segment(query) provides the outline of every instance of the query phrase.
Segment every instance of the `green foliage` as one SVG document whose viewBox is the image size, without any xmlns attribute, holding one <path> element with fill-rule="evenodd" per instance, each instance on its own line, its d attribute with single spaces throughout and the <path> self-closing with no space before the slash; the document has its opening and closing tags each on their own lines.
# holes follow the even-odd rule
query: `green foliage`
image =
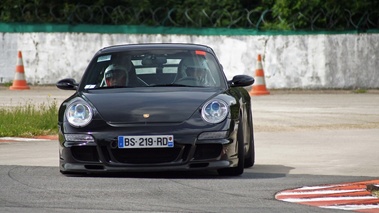
<svg viewBox="0 0 379 213">
<path fill-rule="evenodd" d="M 1 0 L 0 5 L 0 22 L 54 23 L 61 24 L 114 24 L 187 27 L 213 27 L 244 28 L 253 27 L 260 29 L 281 30 L 316 29 L 347 29 L 378 28 L 379 12 L 379 0 L 347 0 L 343 1 L 327 0 L 234 0 L 144 0 L 65 0 L 61 1 L 51 0 Z"/>
<path fill-rule="evenodd" d="M 58 115 L 57 104 L 55 101 L 49 104 L 42 104 L 37 106 L 30 104 L 23 106 L 18 106 L 11 108 L 0 108 L 0 137 L 27 137 L 43 135 L 57 134 L 57 119 Z"/>
<path fill-rule="evenodd" d="M 367 27 L 367 15 L 370 14 L 370 19 L 377 20 L 379 12 L 379 5 L 378 1 L 370 0 L 360 0 L 362 1 L 351 0 L 339 1 L 331 0 L 277 0 L 272 8 L 273 14 L 274 16 L 279 18 L 279 20 L 272 23 L 272 28 L 281 29 L 287 29 L 289 28 L 293 30 L 300 29 L 308 29 L 310 28 L 315 29 L 319 28 L 328 29 L 339 29 Z"/>
</svg>

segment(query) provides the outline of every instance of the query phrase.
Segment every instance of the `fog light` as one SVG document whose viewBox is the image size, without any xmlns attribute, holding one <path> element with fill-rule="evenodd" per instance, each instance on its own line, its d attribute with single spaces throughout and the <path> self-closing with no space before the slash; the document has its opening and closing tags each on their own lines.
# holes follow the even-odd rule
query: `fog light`
<svg viewBox="0 0 379 213">
<path fill-rule="evenodd" d="M 227 131 L 220 131 L 216 132 L 205 132 L 201 133 L 198 137 L 198 140 L 213 139 L 222 139 L 226 138 L 227 134 Z"/>
<path fill-rule="evenodd" d="M 86 134 L 66 134 L 64 135 L 66 140 L 66 141 L 71 142 L 72 142 L 89 143 L 94 142 L 94 138 L 90 135 Z"/>
</svg>

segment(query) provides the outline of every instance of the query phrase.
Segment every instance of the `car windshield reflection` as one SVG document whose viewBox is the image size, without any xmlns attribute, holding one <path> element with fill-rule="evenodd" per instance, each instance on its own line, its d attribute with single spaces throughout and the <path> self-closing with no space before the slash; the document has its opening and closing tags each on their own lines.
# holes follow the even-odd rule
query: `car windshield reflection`
<svg viewBox="0 0 379 213">
<path fill-rule="evenodd" d="M 225 85 L 220 68 L 214 56 L 203 51 L 196 51 L 169 49 L 162 50 L 128 51 L 122 52 L 108 53 L 98 56 L 89 66 L 90 72 L 83 78 L 84 89 L 88 90 L 92 89 L 113 88 L 148 87 L 220 87 Z"/>
</svg>

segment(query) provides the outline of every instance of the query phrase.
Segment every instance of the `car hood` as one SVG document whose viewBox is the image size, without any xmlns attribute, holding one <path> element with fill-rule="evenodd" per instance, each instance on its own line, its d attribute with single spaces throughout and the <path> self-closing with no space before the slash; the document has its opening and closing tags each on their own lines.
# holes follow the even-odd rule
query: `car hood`
<svg viewBox="0 0 379 213">
<path fill-rule="evenodd" d="M 97 111 L 106 122 L 113 123 L 155 123 L 178 122 L 182 122 L 190 118 L 192 114 L 202 106 L 202 104 L 210 98 L 218 94 L 218 92 L 212 91 L 179 91 L 161 92 L 157 91 L 145 92 L 129 92 L 105 93 L 86 93 L 83 97 L 93 104 Z"/>
</svg>

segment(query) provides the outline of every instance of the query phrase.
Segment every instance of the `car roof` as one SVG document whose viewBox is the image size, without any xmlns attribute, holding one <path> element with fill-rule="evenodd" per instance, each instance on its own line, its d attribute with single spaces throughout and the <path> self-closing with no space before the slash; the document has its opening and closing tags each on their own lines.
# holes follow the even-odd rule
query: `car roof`
<svg viewBox="0 0 379 213">
<path fill-rule="evenodd" d="M 110 53 L 123 51 L 153 49 L 173 49 L 194 50 L 201 50 L 215 54 L 212 48 L 206 45 L 189 43 L 141 43 L 139 44 L 126 44 L 109 46 L 101 49 L 97 52 L 97 54 Z"/>
</svg>

